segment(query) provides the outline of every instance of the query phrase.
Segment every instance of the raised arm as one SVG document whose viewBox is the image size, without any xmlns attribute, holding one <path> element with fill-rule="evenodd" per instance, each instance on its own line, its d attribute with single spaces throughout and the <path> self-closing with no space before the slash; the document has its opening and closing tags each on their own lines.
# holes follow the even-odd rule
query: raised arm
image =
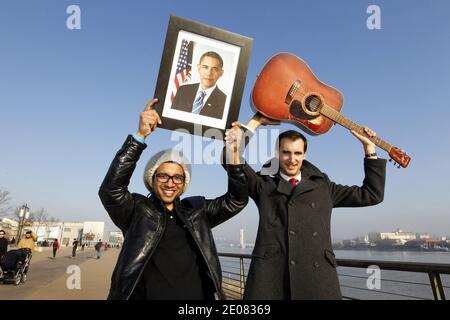
<svg viewBox="0 0 450 320">
<path fill-rule="evenodd" d="M 232 123 L 232 128 L 226 131 L 226 135 L 225 139 L 226 143 L 230 143 L 238 137 L 240 137 L 238 148 L 240 163 L 244 164 L 243 166 L 243 170 L 247 178 L 247 186 L 250 197 L 255 198 L 260 194 L 263 180 L 245 161 L 243 157 L 243 153 L 245 148 L 255 133 L 257 128 L 261 125 L 279 125 L 279 121 L 270 119 L 265 117 L 259 113 L 256 113 L 246 125 L 243 125 L 237 121 Z M 223 162 L 223 167 L 226 168 L 225 164 L 231 162 L 230 150 L 224 147 L 222 160 Z"/>
<path fill-rule="evenodd" d="M 131 220 L 134 204 L 134 199 L 128 188 L 129 182 L 138 161 L 143 151 L 147 146 L 142 140 L 153 132 L 161 121 L 157 113 L 151 108 L 157 101 L 157 99 L 153 99 L 140 114 L 139 128 L 135 136 L 129 135 L 123 145 L 114 158 L 99 190 L 99 196 L 103 205 L 114 223 L 124 232 L 128 229 L 129 224 Z"/>
<path fill-rule="evenodd" d="M 210 222 L 211 227 L 214 227 L 231 218 L 241 211 L 248 204 L 248 193 L 246 176 L 243 170 L 243 165 L 231 165 L 227 165 L 228 181 L 228 188 L 227 193 L 213 200 L 206 200 L 205 210 Z"/>
<path fill-rule="evenodd" d="M 216 226 L 232 217 L 243 209 L 248 204 L 248 199 L 247 180 L 243 170 L 243 165 L 241 164 L 241 160 L 239 148 L 241 144 L 242 135 L 237 130 L 226 136 L 225 143 L 226 164 L 223 165 L 226 168 L 228 176 L 228 189 L 226 194 L 213 200 L 206 200 L 206 212 L 209 218 L 211 226 L 212 227 Z"/>
<path fill-rule="evenodd" d="M 364 167 L 365 177 L 362 186 L 345 186 L 336 184 L 331 182 L 330 187 L 334 207 L 355 207 L 375 205 L 383 201 L 384 197 L 386 166 L 386 159 L 377 159 L 375 144 L 367 137 L 376 137 L 376 133 L 367 127 L 364 130 L 365 136 L 352 131 L 351 132 L 362 144 L 365 156 L 364 163 Z"/>
</svg>

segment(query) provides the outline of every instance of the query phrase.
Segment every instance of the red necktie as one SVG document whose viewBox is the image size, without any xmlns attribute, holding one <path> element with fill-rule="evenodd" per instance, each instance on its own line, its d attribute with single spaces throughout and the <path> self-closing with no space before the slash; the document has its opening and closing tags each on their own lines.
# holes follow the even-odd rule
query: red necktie
<svg viewBox="0 0 450 320">
<path fill-rule="evenodd" d="M 293 178 L 291 178 L 290 180 L 289 178 L 289 183 L 295 187 L 297 184 L 297 179 Z"/>
</svg>

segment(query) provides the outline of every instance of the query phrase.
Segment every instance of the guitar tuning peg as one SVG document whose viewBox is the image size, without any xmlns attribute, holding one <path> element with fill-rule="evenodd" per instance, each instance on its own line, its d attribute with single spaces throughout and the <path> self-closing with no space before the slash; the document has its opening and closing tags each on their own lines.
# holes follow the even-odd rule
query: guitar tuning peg
<svg viewBox="0 0 450 320">
<path fill-rule="evenodd" d="M 397 167 L 399 170 L 401 168 L 400 164 L 398 164 Z"/>
<path fill-rule="evenodd" d="M 387 161 L 391 162 L 394 160 L 390 159 Z"/>
</svg>

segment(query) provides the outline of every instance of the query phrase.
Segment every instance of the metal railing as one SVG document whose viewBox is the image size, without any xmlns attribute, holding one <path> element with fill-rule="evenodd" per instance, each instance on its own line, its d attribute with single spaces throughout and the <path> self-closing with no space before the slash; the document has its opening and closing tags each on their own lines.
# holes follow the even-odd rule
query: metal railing
<svg viewBox="0 0 450 320">
<path fill-rule="evenodd" d="M 450 275 L 450 264 L 428 263 L 389 261 L 337 259 L 338 269 L 338 274 L 341 284 L 341 291 L 348 290 L 356 292 L 356 296 L 349 295 L 349 293 L 344 294 L 342 298 L 351 300 L 370 299 L 369 293 L 381 294 L 392 299 L 420 299 L 425 300 L 430 299 L 425 297 L 412 295 L 409 291 L 412 290 L 398 288 L 394 291 L 386 291 L 379 288 L 375 290 L 360 286 L 345 283 L 342 279 L 363 280 L 367 280 L 369 276 L 356 274 L 342 273 L 339 269 L 346 268 L 353 268 L 360 271 L 364 270 L 364 272 L 370 267 L 377 266 L 380 270 L 404 272 L 404 277 L 408 277 L 409 273 L 420 273 L 428 276 L 428 282 L 383 278 L 382 281 L 396 286 L 405 285 L 410 287 L 411 285 L 431 288 L 434 300 L 446 300 L 445 289 L 450 289 L 450 286 L 443 284 L 441 275 Z M 222 266 L 223 287 L 228 299 L 242 299 L 249 266 L 252 256 L 247 254 L 219 253 Z"/>
</svg>

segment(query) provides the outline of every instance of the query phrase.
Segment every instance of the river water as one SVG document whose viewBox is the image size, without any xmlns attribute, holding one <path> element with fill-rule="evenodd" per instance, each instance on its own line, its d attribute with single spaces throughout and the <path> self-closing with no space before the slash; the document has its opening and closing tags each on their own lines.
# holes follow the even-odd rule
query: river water
<svg viewBox="0 0 450 320">
<path fill-rule="evenodd" d="M 337 267 L 343 297 L 354 299 L 388 300 L 433 299 L 433 294 L 430 285 L 430 281 L 427 274 L 422 273 L 380 270 L 380 281 L 378 282 L 374 279 L 375 275 L 374 271 L 360 268 Z M 450 264 L 450 252 L 387 251 L 365 250 L 335 250 L 336 258 L 341 259 L 370 260 L 379 261 L 392 261 L 430 263 Z M 246 248 L 244 249 L 227 245 L 218 245 L 218 251 L 232 253 L 251 254 L 253 248 Z M 441 279 L 444 287 L 446 298 L 450 300 L 450 275 L 441 275 Z M 228 261 L 222 264 L 223 269 L 226 270 Z M 246 270 L 249 265 L 246 263 Z"/>
</svg>

